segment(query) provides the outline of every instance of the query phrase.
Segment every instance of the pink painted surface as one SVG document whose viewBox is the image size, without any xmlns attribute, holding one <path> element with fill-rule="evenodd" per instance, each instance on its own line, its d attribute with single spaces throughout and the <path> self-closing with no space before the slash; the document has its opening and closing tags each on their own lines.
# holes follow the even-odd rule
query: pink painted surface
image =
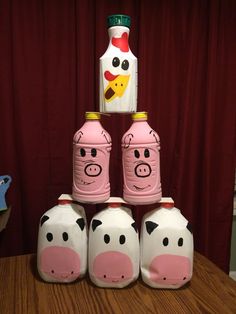
<svg viewBox="0 0 236 314">
<path fill-rule="evenodd" d="M 150 278 L 153 282 L 163 285 L 182 285 L 186 283 L 186 282 L 190 280 L 191 272 L 191 266 L 190 259 L 184 256 L 173 255 L 169 254 L 162 254 L 164 255 L 157 256 L 153 259 L 149 266 Z"/>
<path fill-rule="evenodd" d="M 124 177 L 123 198 L 128 202 L 132 204 L 149 204 L 157 202 L 161 199 L 162 191 L 161 193 L 160 170 L 160 155 L 159 157 L 160 142 L 158 134 L 154 131 L 151 128 L 145 120 L 138 120 L 133 122 L 132 126 L 130 128 L 124 135 L 122 139 L 122 150 L 123 172 Z"/>
<path fill-rule="evenodd" d="M 124 282 L 133 278 L 133 269 L 132 262 L 129 256 L 123 253 L 115 251 L 110 251 L 101 253 L 95 257 L 93 264 L 93 272 L 95 277 L 100 280 L 107 283 L 117 283 Z"/>
<path fill-rule="evenodd" d="M 40 255 L 40 265 L 39 267 L 42 272 L 51 277 L 59 281 L 63 281 L 68 282 L 72 281 L 79 277 L 80 273 L 80 258 L 79 254 L 70 248 L 66 247 L 54 246 L 50 246 L 43 249 Z"/>
</svg>

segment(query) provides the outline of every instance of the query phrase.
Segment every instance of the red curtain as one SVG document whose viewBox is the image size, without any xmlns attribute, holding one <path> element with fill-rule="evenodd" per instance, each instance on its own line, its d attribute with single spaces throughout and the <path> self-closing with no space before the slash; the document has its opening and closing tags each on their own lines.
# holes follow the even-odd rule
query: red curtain
<svg viewBox="0 0 236 314">
<path fill-rule="evenodd" d="M 41 215 L 57 203 L 58 196 L 63 193 L 71 193 L 72 179 L 72 136 L 83 124 L 85 111 L 98 110 L 98 59 L 106 50 L 108 43 L 106 17 L 111 14 L 121 13 L 130 15 L 132 20 L 130 36 L 130 48 L 138 58 L 138 111 L 148 111 L 150 125 L 159 133 L 161 140 L 161 171 L 163 196 L 171 196 L 186 218 L 190 220 L 194 229 L 195 249 L 207 256 L 224 270 L 228 272 L 233 204 L 233 193 L 236 145 L 235 141 L 236 97 L 236 47 L 235 43 L 236 15 L 236 2 L 219 0 L 173 1 L 95 1 L 89 0 L 25 1 L 1 0 L 0 5 L 0 111 L 1 125 L 0 140 L 1 144 L 0 175 L 7 174 L 12 176 L 13 181 L 7 195 L 8 204 L 12 205 L 12 213 L 6 230 L 0 234 L 0 256 L 21 254 L 36 251 L 38 224 Z M 112 137 L 113 143 L 110 168 L 112 196 L 122 196 L 121 137 L 131 124 L 130 116 L 114 114 L 110 117 L 104 117 L 102 123 Z M 132 209 L 139 226 L 144 213 L 154 206 L 139 206 Z M 85 205 L 89 221 L 99 207 Z"/>
</svg>

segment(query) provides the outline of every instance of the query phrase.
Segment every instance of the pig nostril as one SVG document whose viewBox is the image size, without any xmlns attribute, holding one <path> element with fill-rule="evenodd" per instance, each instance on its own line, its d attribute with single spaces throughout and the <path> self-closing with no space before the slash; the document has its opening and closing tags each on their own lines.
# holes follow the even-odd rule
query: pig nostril
<svg viewBox="0 0 236 314">
<path fill-rule="evenodd" d="M 166 280 L 166 277 L 164 277 L 163 280 Z"/>
<path fill-rule="evenodd" d="M 102 276 L 105 278 L 106 278 L 106 275 Z"/>
<path fill-rule="evenodd" d="M 121 278 L 124 278 L 124 275 L 122 275 Z"/>
<path fill-rule="evenodd" d="M 71 274 L 74 274 L 74 271 L 71 271 Z"/>
<path fill-rule="evenodd" d="M 51 270 L 51 273 L 54 273 L 54 270 Z"/>
<path fill-rule="evenodd" d="M 186 277 L 184 277 L 183 280 L 186 280 Z"/>
</svg>

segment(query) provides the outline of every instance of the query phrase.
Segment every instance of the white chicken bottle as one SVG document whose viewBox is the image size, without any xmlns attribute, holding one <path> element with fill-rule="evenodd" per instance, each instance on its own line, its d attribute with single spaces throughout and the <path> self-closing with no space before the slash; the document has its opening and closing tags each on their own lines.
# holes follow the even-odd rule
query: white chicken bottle
<svg viewBox="0 0 236 314">
<path fill-rule="evenodd" d="M 99 83 L 100 87 L 100 97 L 99 101 L 100 105 L 100 112 L 135 112 L 137 109 L 137 58 L 134 56 L 129 47 L 128 36 L 129 38 L 130 17 L 126 15 L 112 15 L 107 17 L 108 24 L 109 44 L 106 51 L 99 61 L 100 65 L 100 79 Z"/>
</svg>

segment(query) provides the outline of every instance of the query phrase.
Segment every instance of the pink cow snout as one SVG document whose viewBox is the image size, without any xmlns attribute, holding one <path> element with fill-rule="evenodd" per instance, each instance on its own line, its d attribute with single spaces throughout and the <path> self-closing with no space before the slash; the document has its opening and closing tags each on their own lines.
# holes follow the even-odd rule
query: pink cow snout
<svg viewBox="0 0 236 314">
<path fill-rule="evenodd" d="M 97 278 L 104 282 L 111 283 L 117 283 L 127 281 L 133 277 L 133 268 L 131 260 L 128 255 L 120 252 L 114 251 L 110 251 L 101 253 L 95 257 L 93 265 L 93 272 L 96 278 Z"/>
<path fill-rule="evenodd" d="M 70 282 L 74 280 L 79 277 L 80 273 L 80 258 L 79 254 L 70 248 L 69 247 L 51 246 L 52 247 L 47 247 L 41 252 L 40 261 L 41 267 L 40 267 L 42 271 L 49 276 L 58 280 L 62 280 L 66 282 Z"/>
<path fill-rule="evenodd" d="M 185 283 L 190 280 L 191 270 L 191 264 L 190 259 L 184 256 L 173 255 L 169 254 L 162 254 L 164 255 L 157 256 L 153 259 L 149 267 L 150 277 L 153 282 L 164 285 L 181 285 Z"/>
</svg>

